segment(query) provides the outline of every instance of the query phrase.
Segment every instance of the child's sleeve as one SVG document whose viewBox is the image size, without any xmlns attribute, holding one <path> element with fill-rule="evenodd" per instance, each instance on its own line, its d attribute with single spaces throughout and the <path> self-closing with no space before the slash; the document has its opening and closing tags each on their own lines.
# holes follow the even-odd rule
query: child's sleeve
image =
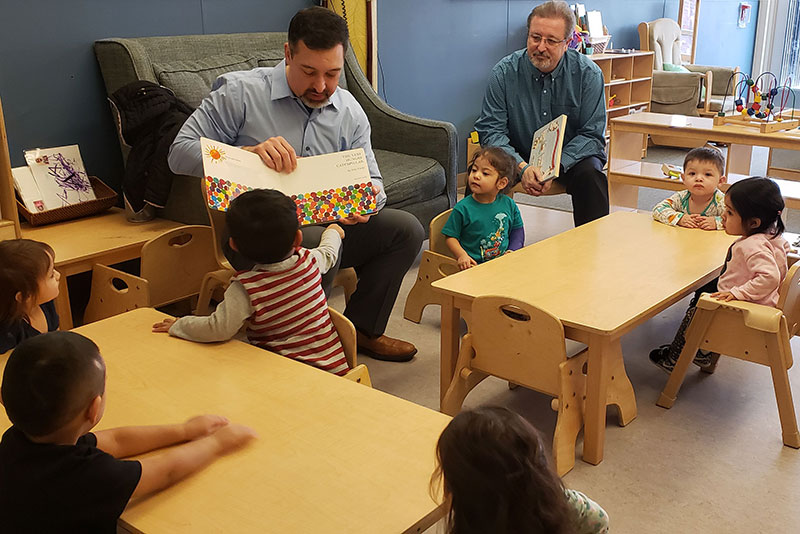
<svg viewBox="0 0 800 534">
<path fill-rule="evenodd" d="M 713 214 L 715 221 L 717 230 L 724 230 L 724 226 L 722 216 L 725 210 L 725 194 L 718 189 L 715 193 L 715 199 L 716 207 Z"/>
<path fill-rule="evenodd" d="M 779 268 L 775 258 L 769 251 L 762 247 L 746 256 L 745 260 L 747 270 L 752 276 L 747 282 L 729 289 L 730 293 L 738 300 L 754 302 L 762 301 L 772 294 L 779 286 L 782 280 Z"/>
<path fill-rule="evenodd" d="M 677 192 L 655 206 L 653 210 L 653 217 L 655 220 L 668 225 L 676 226 L 683 216 L 684 214 L 681 199 L 681 192 Z"/>
<path fill-rule="evenodd" d="M 509 236 L 509 241 L 508 250 L 520 250 L 524 245 L 525 238 L 524 225 L 519 209 L 515 202 L 511 199 L 512 210 L 511 211 L 511 220 Z"/>
<path fill-rule="evenodd" d="M 342 242 L 341 238 L 337 231 L 328 227 L 322 234 L 319 245 L 315 248 L 309 250 L 310 254 L 315 258 L 321 274 L 325 274 L 332 267 L 336 264 L 341 246 Z"/>
<path fill-rule="evenodd" d="M 609 519 L 607 514 L 602 507 L 582 493 L 578 491 L 569 489 L 565 489 L 568 505 L 573 514 L 573 523 L 578 534 L 606 534 L 609 529 Z"/>
<path fill-rule="evenodd" d="M 453 209 L 446 223 L 442 229 L 441 233 L 447 237 L 451 237 L 459 239 L 464 222 L 463 214 L 457 204 Z"/>
<path fill-rule="evenodd" d="M 245 322 L 253 313 L 249 297 L 244 287 L 238 281 L 233 280 L 225 292 L 223 301 L 219 304 L 214 312 L 209 316 L 187 316 L 179 318 L 169 329 L 169 335 L 197 342 L 212 342 L 225 341 L 234 337 Z"/>
</svg>

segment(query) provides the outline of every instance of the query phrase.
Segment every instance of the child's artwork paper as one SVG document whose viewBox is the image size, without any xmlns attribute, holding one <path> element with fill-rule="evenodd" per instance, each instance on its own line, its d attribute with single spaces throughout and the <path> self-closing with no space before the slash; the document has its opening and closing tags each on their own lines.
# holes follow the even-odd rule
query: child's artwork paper
<svg viewBox="0 0 800 534">
<path fill-rule="evenodd" d="M 562 149 L 567 117 L 566 115 L 561 115 L 535 132 L 532 141 L 531 154 L 529 160 L 529 164 L 541 170 L 541 181 L 544 182 L 559 176 Z"/>
<path fill-rule="evenodd" d="M 296 202 L 300 224 L 307 225 L 335 221 L 353 214 L 373 214 L 377 209 L 376 201 L 365 153 L 363 148 L 297 159 L 297 168 L 291 173 L 280 173 L 267 167 L 258 155 L 217 141 L 201 138 L 202 153 L 208 204 L 212 210 L 226 211 L 231 201 L 243 192 L 255 189 L 277 189 Z"/>
<path fill-rule="evenodd" d="M 23 153 L 41 194 L 41 199 L 46 210 L 57 208 L 95 199 L 95 195 L 83 164 L 78 145 L 71 145 L 62 147 L 28 150 Z"/>
<path fill-rule="evenodd" d="M 12 168 L 12 174 L 15 188 L 27 210 L 32 213 L 40 212 L 45 210 L 44 204 L 41 197 L 41 193 L 31 171 L 30 167 L 22 167 Z"/>
</svg>

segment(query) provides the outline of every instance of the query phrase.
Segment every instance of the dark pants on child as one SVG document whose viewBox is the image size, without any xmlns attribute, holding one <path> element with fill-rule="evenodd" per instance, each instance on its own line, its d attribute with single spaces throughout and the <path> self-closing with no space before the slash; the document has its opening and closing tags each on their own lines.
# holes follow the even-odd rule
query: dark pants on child
<svg viewBox="0 0 800 534">
<path fill-rule="evenodd" d="M 345 310 L 345 315 L 351 320 L 358 330 L 370 337 L 383 335 L 404 276 L 415 260 L 425 237 L 424 229 L 416 217 L 403 210 L 385 208 L 376 214 L 372 215 L 367 223 L 352 225 L 341 225 L 345 232 L 338 264 L 328 271 L 323 278 L 323 287 L 328 295 L 334 278 L 339 268 L 354 267 L 358 278 L 358 285 Z M 312 248 L 318 245 L 324 226 L 303 228 L 303 247 Z"/>
<path fill-rule="evenodd" d="M 573 207 L 573 219 L 576 227 L 609 214 L 609 203 L 607 178 L 603 170 L 603 161 L 596 156 L 590 156 L 581 160 L 566 172 L 562 172 L 556 181 L 564 185 L 567 193 L 571 196 Z"/>
<path fill-rule="evenodd" d="M 697 303 L 702 293 L 713 293 L 717 291 L 717 286 L 718 278 L 714 279 L 696 291 L 681 323 L 670 346 L 668 357 L 671 361 L 676 362 L 680 355 L 685 344 L 685 333 L 695 313 Z"/>
</svg>

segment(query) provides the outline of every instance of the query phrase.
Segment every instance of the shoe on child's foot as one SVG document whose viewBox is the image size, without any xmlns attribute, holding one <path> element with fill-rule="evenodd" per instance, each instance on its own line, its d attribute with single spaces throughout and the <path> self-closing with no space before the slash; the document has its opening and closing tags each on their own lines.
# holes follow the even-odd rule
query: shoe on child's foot
<svg viewBox="0 0 800 534">
<path fill-rule="evenodd" d="M 658 348 L 651 351 L 649 355 L 650 361 L 667 373 L 671 373 L 675 366 L 676 362 L 670 358 L 670 345 L 663 345 Z"/>
<path fill-rule="evenodd" d="M 694 364 L 702 368 L 706 368 L 712 364 L 712 358 L 713 352 L 701 349 L 699 349 L 696 354 L 693 360 Z"/>
</svg>

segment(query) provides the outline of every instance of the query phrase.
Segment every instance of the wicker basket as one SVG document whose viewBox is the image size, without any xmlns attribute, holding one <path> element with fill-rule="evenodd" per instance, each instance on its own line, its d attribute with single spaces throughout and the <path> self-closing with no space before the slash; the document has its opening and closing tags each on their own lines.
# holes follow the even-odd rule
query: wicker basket
<svg viewBox="0 0 800 534">
<path fill-rule="evenodd" d="M 40 212 L 30 213 L 23 203 L 17 198 L 18 211 L 31 226 L 40 226 L 96 214 L 111 208 L 116 204 L 118 196 L 116 192 L 96 177 L 90 175 L 89 179 L 95 194 L 96 199 Z"/>
<path fill-rule="evenodd" d="M 600 37 L 593 37 L 589 36 L 587 40 L 592 47 L 593 53 L 598 54 L 603 53 L 609 42 L 612 36 L 607 34 Z"/>
</svg>

